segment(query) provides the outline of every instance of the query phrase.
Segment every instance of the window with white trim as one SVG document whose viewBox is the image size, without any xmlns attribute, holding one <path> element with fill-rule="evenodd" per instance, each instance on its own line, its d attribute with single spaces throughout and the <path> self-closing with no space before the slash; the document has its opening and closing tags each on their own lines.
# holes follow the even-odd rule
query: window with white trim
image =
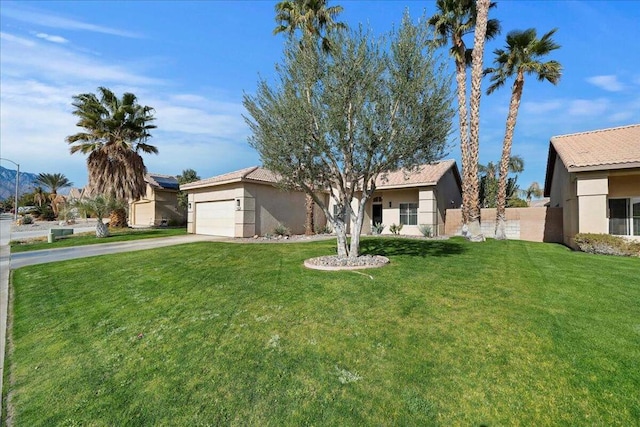
<svg viewBox="0 0 640 427">
<path fill-rule="evenodd" d="M 608 200 L 609 220 L 609 234 L 625 236 L 640 236 L 640 198 L 614 198 Z"/>
<path fill-rule="evenodd" d="M 418 203 L 400 203 L 399 205 L 400 213 L 399 222 L 403 225 L 417 225 L 417 215 Z"/>
</svg>

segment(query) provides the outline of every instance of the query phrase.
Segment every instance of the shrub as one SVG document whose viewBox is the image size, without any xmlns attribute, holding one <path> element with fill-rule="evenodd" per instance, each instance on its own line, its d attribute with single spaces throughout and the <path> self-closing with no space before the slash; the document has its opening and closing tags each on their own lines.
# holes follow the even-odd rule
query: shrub
<svg viewBox="0 0 640 427">
<path fill-rule="evenodd" d="M 319 234 L 329 234 L 333 233 L 333 231 L 330 224 L 326 223 L 324 226 L 316 228 L 316 233 Z"/>
<path fill-rule="evenodd" d="M 574 241 L 581 251 L 596 254 L 626 256 L 640 256 L 640 243 L 636 242 L 630 242 L 622 237 L 606 234 L 583 233 L 575 234 Z"/>
<path fill-rule="evenodd" d="M 32 216 L 30 215 L 23 215 L 18 221 L 21 223 L 19 224 L 26 225 L 33 224 L 34 221 Z"/>
<path fill-rule="evenodd" d="M 277 236 L 289 236 L 292 234 L 291 233 L 290 229 L 280 222 L 274 229 L 273 233 Z"/>
<path fill-rule="evenodd" d="M 372 229 L 372 234 L 374 234 L 378 235 L 382 233 L 385 227 L 385 225 L 381 223 L 374 223 Z"/>
<path fill-rule="evenodd" d="M 420 224 L 418 227 L 420 232 L 421 232 L 424 237 L 431 237 L 433 236 L 432 231 L 432 227 L 428 225 L 424 224 Z"/>
<path fill-rule="evenodd" d="M 403 227 L 403 224 L 395 225 L 397 224 L 393 224 L 389 227 L 389 231 L 395 235 L 399 235 Z"/>
</svg>

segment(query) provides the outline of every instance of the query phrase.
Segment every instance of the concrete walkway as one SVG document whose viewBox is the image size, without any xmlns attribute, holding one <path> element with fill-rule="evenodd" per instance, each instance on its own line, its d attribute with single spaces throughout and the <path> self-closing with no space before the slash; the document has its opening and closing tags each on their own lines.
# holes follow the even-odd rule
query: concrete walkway
<svg viewBox="0 0 640 427">
<path fill-rule="evenodd" d="M 4 359 L 6 347 L 7 320 L 8 310 L 9 283 L 10 271 L 24 266 L 109 254 L 141 250 L 204 241 L 218 241 L 233 240 L 224 237 L 193 235 L 188 235 L 110 243 L 46 250 L 18 253 L 11 255 L 10 250 L 12 216 L 2 214 L 0 218 L 0 390 L 2 390 L 2 384 L 4 373 Z M 0 404 L 0 420 L 2 416 Z M 18 236 L 23 233 L 14 233 Z"/>
</svg>

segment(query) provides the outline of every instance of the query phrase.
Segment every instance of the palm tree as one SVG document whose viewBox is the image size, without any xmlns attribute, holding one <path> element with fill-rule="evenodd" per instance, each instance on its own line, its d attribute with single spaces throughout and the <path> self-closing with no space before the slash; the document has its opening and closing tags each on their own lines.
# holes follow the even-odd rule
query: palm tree
<svg viewBox="0 0 640 427">
<path fill-rule="evenodd" d="M 47 201 L 47 196 L 42 187 L 41 186 L 37 186 L 34 191 L 33 196 L 34 202 L 39 206 L 37 207 L 42 207 L 42 204 Z"/>
<path fill-rule="evenodd" d="M 514 131 L 526 74 L 534 74 L 539 81 L 548 81 L 553 84 L 557 84 L 561 76 L 562 68 L 561 64 L 554 60 L 542 62 L 541 58 L 561 47 L 551 39 L 557 29 L 553 29 L 538 39 L 536 30 L 531 28 L 524 31 L 517 30 L 511 32 L 507 35 L 505 48 L 495 50 L 494 67 L 488 69 L 484 72 L 491 75 L 491 84 L 486 93 L 490 94 L 505 84 L 508 79 L 515 76 L 506 124 L 500 167 L 500 172 L 498 190 L 496 227 L 496 239 L 506 239 L 506 193 L 508 166 L 512 145 Z"/>
<path fill-rule="evenodd" d="M 51 203 L 51 207 L 55 216 L 57 217 L 59 210 L 59 205 L 65 202 L 63 197 L 57 195 L 57 191 L 62 188 L 70 187 L 74 184 L 61 173 L 40 173 L 36 179 L 36 183 L 45 187 L 49 188 L 50 192 L 49 198 Z"/>
<path fill-rule="evenodd" d="M 486 240 L 481 230 L 480 221 L 481 213 L 479 199 L 479 183 L 477 178 L 478 174 L 479 142 L 480 115 L 481 83 L 483 72 L 483 59 L 488 23 L 488 15 L 491 4 L 490 0 L 477 0 L 476 5 L 477 12 L 476 17 L 476 25 L 474 33 L 474 47 L 471 53 L 471 83 L 470 106 L 470 131 L 468 155 L 468 162 L 469 170 L 467 174 L 469 180 L 468 189 L 469 193 L 468 200 L 468 239 L 473 242 L 478 242 Z"/>
<path fill-rule="evenodd" d="M 521 191 L 522 196 L 526 199 L 528 207 L 531 205 L 531 201 L 534 197 L 539 198 L 543 196 L 543 191 L 538 182 L 532 182 L 528 188 Z"/>
<path fill-rule="evenodd" d="M 343 6 L 335 6 L 327 7 L 327 0 L 281 0 L 275 7 L 277 25 L 272 34 L 286 33 L 292 37 L 296 30 L 301 29 L 303 36 L 307 36 L 314 40 L 320 40 L 323 51 L 330 52 L 332 48 L 332 43 L 327 33 L 335 29 L 343 29 L 347 26 L 341 22 L 336 22 L 335 19 L 343 10 Z"/>
<path fill-rule="evenodd" d="M 89 174 L 89 186 L 94 193 L 107 195 L 124 200 L 130 199 L 137 200 L 146 194 L 146 184 L 144 178 L 146 168 L 139 152 L 158 154 L 157 148 L 146 142 L 151 136 L 150 131 L 157 127 L 151 123 L 154 119 L 152 107 L 139 105 L 136 96 L 131 93 L 124 93 L 121 100 L 108 88 L 98 87 L 99 97 L 92 93 L 85 93 L 74 96 L 73 112 L 79 119 L 76 125 L 85 131 L 66 137 L 67 142 L 72 145 L 70 150 L 72 154 L 78 152 L 88 154 L 87 163 Z"/>
<path fill-rule="evenodd" d="M 469 148 L 469 133 L 467 103 L 467 67 L 471 64 L 472 48 L 466 47 L 463 37 L 475 30 L 477 13 L 475 0 L 437 0 L 436 5 L 438 12 L 429 19 L 428 25 L 434 29 L 435 35 L 435 42 L 441 46 L 451 43 L 450 54 L 454 59 L 456 72 L 456 77 L 462 171 L 462 193 L 463 197 L 462 212 L 463 223 L 467 224 L 469 216 L 470 197 L 472 193 L 470 186 L 473 180 L 477 180 L 477 174 L 473 173 L 473 169 L 470 165 Z M 500 31 L 500 25 L 498 19 L 487 20 L 486 39 L 493 39 Z M 495 3 L 490 3 L 489 7 L 495 7 Z"/>
<path fill-rule="evenodd" d="M 305 41 L 319 41 L 323 52 L 330 53 L 332 49 L 332 42 L 328 36 L 331 31 L 346 29 L 346 25 L 341 22 L 336 22 L 336 18 L 343 10 L 343 6 L 327 6 L 327 0 L 281 0 L 275 7 L 277 25 L 273 32 L 274 34 L 285 33 L 291 38 L 299 28 L 302 32 L 301 49 L 305 49 Z M 305 234 L 309 235 L 314 234 L 314 213 L 315 203 L 311 195 L 307 194 L 305 200 L 306 213 L 305 228 Z"/>
<path fill-rule="evenodd" d="M 499 163 L 490 162 L 486 165 L 479 165 L 478 169 L 480 173 L 479 187 L 479 195 L 480 205 L 484 208 L 495 208 L 497 204 L 498 182 L 498 171 Z M 510 157 L 509 166 L 509 172 L 516 174 L 521 173 L 524 169 L 524 159 L 520 156 L 515 155 Z M 517 182 L 517 177 L 508 177 L 507 188 L 507 199 L 510 200 L 518 193 Z"/>
<path fill-rule="evenodd" d="M 95 215 L 97 219 L 96 230 L 96 237 L 101 238 L 109 237 L 110 234 L 107 225 L 103 222 L 103 218 L 110 212 L 123 209 L 126 203 L 123 199 L 115 199 L 114 197 L 102 195 L 98 195 L 92 198 L 88 198 L 81 200 L 76 200 L 73 205 L 85 216 L 89 214 Z"/>
</svg>

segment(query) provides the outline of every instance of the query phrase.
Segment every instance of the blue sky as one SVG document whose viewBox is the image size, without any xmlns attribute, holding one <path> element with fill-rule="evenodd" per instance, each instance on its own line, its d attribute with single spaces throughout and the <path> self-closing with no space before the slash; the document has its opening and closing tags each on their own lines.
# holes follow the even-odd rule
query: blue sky
<svg viewBox="0 0 640 427">
<path fill-rule="evenodd" d="M 145 164 L 150 172 L 175 175 L 187 168 L 193 168 L 204 178 L 260 163 L 258 155 L 246 144 L 249 131 L 243 119 L 242 93 L 254 93 L 259 76 L 270 79 L 282 52 L 284 36 L 273 36 L 275 1 L 77 1 L 17 2 L 3 0 L 0 5 L 0 155 L 20 163 L 23 172 L 62 172 L 78 186 L 87 184 L 86 161 L 81 154 L 70 155 L 64 137 L 77 132 L 71 106 L 72 96 L 104 85 L 117 93 L 134 92 L 142 104 L 156 108 L 157 127 L 150 142 L 158 147 L 159 155 L 145 155 Z M 552 1 L 502 0 L 490 16 L 502 20 L 503 33 L 486 47 L 485 59 L 487 67 L 491 63 L 493 50 L 503 46 L 507 31 L 535 27 L 540 34 L 557 27 L 554 39 L 563 47 L 548 57 L 562 62 L 564 73 L 558 86 L 527 79 L 514 140 L 513 153 L 525 158 L 525 171 L 518 180 L 522 188 L 534 181 L 543 184 L 549 137 L 640 122 L 640 1 Z M 435 1 L 345 1 L 329 3 L 345 7 L 340 19 L 352 27 L 365 23 L 378 35 L 386 32 L 399 23 L 406 8 L 414 19 L 435 13 Z M 480 158 L 483 163 L 499 159 L 510 92 L 510 84 L 490 96 L 482 96 Z M 456 135 L 452 134 L 449 158 L 460 159 Z M 10 163 L 1 162 L 4 167 L 13 168 Z"/>
</svg>

